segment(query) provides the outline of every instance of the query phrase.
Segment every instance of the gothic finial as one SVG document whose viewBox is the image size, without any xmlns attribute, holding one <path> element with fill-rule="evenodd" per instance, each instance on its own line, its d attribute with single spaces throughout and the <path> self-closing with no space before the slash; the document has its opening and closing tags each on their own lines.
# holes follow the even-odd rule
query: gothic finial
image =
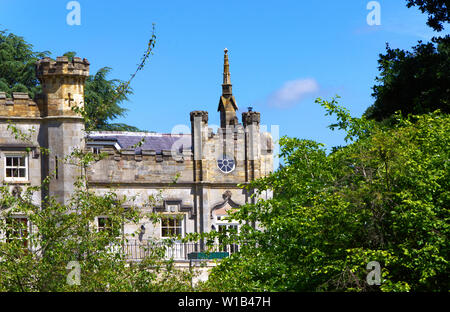
<svg viewBox="0 0 450 312">
<path fill-rule="evenodd" d="M 237 125 L 238 121 L 236 116 L 236 112 L 238 109 L 235 98 L 232 94 L 232 86 L 230 76 L 229 64 L 228 55 L 228 49 L 224 48 L 224 69 L 223 74 L 222 95 L 220 98 L 218 110 L 220 112 L 221 128 L 225 128 L 231 125 Z"/>
<path fill-rule="evenodd" d="M 223 95 L 231 95 L 231 81 L 229 67 L 228 53 L 228 49 L 226 47 L 224 50 L 224 63 L 223 82 Z"/>
</svg>

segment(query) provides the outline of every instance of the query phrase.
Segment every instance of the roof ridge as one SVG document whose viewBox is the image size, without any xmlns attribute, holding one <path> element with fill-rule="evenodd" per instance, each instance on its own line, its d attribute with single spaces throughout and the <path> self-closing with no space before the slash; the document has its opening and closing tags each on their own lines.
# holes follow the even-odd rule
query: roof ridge
<svg viewBox="0 0 450 312">
<path fill-rule="evenodd" d="M 182 133 L 176 134 L 167 133 L 145 132 L 139 132 L 119 131 L 93 131 L 88 135 L 91 136 L 134 136 L 139 137 L 137 136 L 144 137 L 160 137 L 165 136 L 174 137 L 189 136 L 192 134 L 186 134 Z"/>
</svg>

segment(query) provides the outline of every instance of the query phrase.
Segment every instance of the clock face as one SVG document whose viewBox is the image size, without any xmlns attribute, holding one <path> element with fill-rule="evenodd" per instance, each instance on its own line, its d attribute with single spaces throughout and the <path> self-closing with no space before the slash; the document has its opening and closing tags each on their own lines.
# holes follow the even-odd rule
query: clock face
<svg viewBox="0 0 450 312">
<path fill-rule="evenodd" d="M 224 173 L 228 173 L 232 172 L 235 168 L 235 162 L 234 158 L 227 156 L 226 157 L 225 155 L 220 158 L 217 161 L 218 168 Z"/>
</svg>

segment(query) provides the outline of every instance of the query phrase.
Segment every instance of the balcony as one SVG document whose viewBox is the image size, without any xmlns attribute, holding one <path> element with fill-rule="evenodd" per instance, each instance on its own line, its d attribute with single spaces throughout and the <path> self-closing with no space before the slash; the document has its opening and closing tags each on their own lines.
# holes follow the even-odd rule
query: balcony
<svg viewBox="0 0 450 312">
<path fill-rule="evenodd" d="M 214 244 L 210 245 L 203 244 L 203 246 L 199 243 L 180 243 L 176 242 L 169 245 L 162 243 L 157 243 L 150 241 L 128 240 L 130 241 L 124 243 L 123 250 L 127 260 L 132 261 L 139 261 L 154 254 L 155 251 L 158 250 L 164 253 L 163 258 L 167 260 L 183 261 L 194 260 L 206 260 L 221 259 L 227 257 L 231 254 L 238 251 L 238 245 L 226 245 Z"/>
</svg>

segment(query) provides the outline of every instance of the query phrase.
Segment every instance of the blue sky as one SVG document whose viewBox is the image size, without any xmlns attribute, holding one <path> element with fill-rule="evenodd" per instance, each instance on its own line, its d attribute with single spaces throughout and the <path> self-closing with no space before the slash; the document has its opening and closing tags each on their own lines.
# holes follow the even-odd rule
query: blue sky
<svg viewBox="0 0 450 312">
<path fill-rule="evenodd" d="M 113 68 L 110 78 L 127 79 L 135 70 L 150 38 L 152 23 L 156 23 L 157 43 L 154 52 L 143 71 L 139 72 L 132 85 L 134 92 L 126 106 L 129 110 L 126 117 L 118 120 L 147 130 L 170 133 L 175 125 L 184 124 L 189 125 L 189 112 L 195 110 L 208 110 L 211 124 L 219 124 L 219 115 L 216 111 L 221 91 L 223 63 L 223 49 L 228 47 L 233 91 L 240 109 L 238 116 L 250 106 L 261 113 L 262 125 L 279 125 L 280 135 L 311 139 L 324 143 L 329 147 L 344 144 L 342 133 L 332 132 L 326 126 L 334 121 L 325 115 L 322 108 L 313 102 L 316 97 L 330 99 L 337 94 L 341 96 L 340 104 L 348 108 L 354 116 L 360 116 L 372 102 L 371 88 L 378 73 L 377 66 L 378 55 L 384 52 L 386 41 L 394 48 L 410 49 L 419 40 L 428 41 L 435 33 L 426 24 L 426 17 L 416 8 L 407 9 L 405 0 L 380 0 L 381 12 L 381 26 L 368 26 L 366 18 L 370 11 L 366 7 L 370 0 L 325 1 L 257 1 L 241 0 L 219 1 L 213 0 L 205 1 L 79 0 L 81 7 L 81 26 L 69 26 L 66 22 L 68 0 L 0 0 L 0 26 L 25 38 L 38 51 L 49 50 L 54 58 L 69 50 L 91 61 L 91 74 L 106 65 Z"/>
</svg>

